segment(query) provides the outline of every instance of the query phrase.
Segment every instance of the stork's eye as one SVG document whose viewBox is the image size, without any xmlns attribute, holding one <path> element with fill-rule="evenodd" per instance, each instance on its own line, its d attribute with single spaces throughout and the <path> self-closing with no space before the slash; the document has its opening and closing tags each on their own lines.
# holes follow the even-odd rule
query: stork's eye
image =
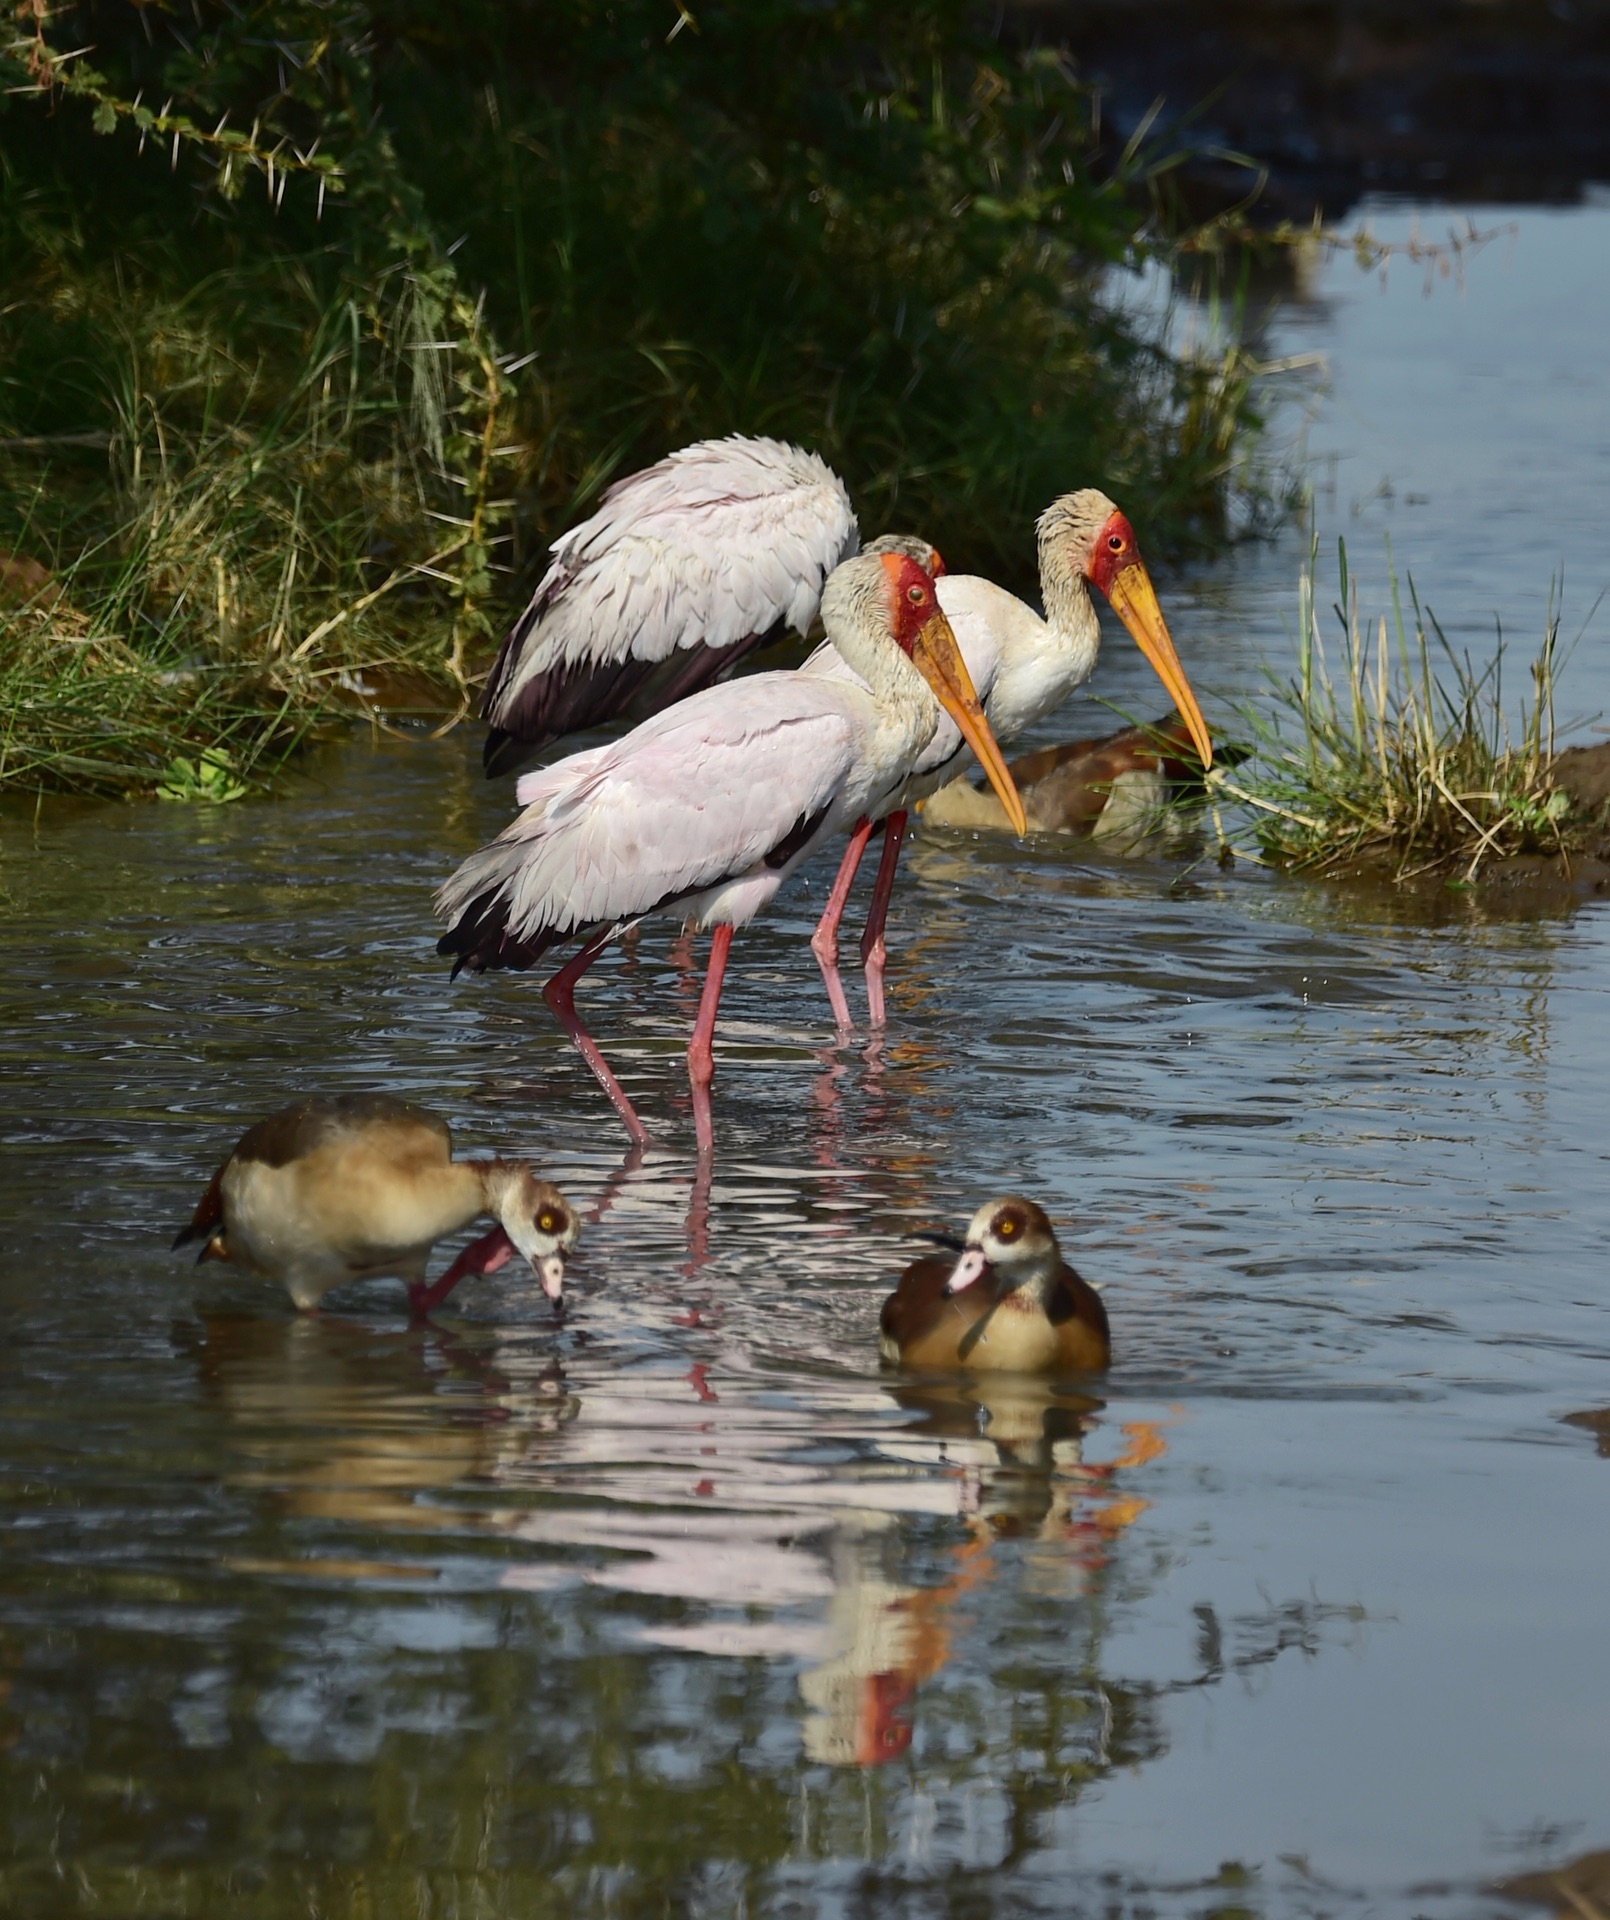
<svg viewBox="0 0 1610 1920">
<path fill-rule="evenodd" d="M 1114 552 L 1122 551 L 1125 543 L 1122 536 L 1115 534 L 1108 538 L 1108 547 Z"/>
<path fill-rule="evenodd" d="M 926 598 L 925 589 L 915 584 L 908 588 L 907 595 L 909 601 L 914 605 L 920 605 Z"/>
</svg>

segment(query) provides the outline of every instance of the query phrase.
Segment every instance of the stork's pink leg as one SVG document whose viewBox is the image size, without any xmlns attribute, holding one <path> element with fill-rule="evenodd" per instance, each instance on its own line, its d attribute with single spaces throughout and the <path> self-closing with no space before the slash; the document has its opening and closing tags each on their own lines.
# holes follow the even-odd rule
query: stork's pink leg
<svg viewBox="0 0 1610 1920">
<path fill-rule="evenodd" d="M 871 904 L 861 943 L 861 953 L 866 979 L 869 1024 L 876 1028 L 884 1025 L 883 971 L 887 956 L 883 937 L 888 908 L 909 812 L 902 810 L 889 815 L 885 823 L 885 838 Z"/>
<path fill-rule="evenodd" d="M 575 1010 L 573 997 L 575 986 L 602 952 L 610 937 L 606 931 L 590 941 L 543 986 L 543 997 L 579 1051 L 625 1124 L 633 1140 L 641 1145 L 649 1144 L 650 1136 Z"/>
<path fill-rule="evenodd" d="M 853 829 L 825 907 L 810 943 L 819 964 L 837 1027 L 847 1032 L 852 1024 L 841 978 L 837 966 L 838 948 L 837 935 L 851 888 L 873 826 L 870 819 L 862 818 Z"/>
<path fill-rule="evenodd" d="M 503 1227 L 499 1225 L 467 1246 L 436 1281 L 428 1285 L 417 1283 L 409 1286 L 409 1305 L 414 1317 L 419 1318 L 433 1311 L 453 1290 L 461 1279 L 473 1274 L 494 1272 L 514 1256 L 515 1249 Z"/>
<path fill-rule="evenodd" d="M 686 1053 L 692 1087 L 698 1149 L 701 1155 L 713 1150 L 713 1129 L 709 1092 L 713 1076 L 713 1034 L 733 931 L 732 924 L 719 924 L 714 928 L 697 1021 Z"/>
</svg>

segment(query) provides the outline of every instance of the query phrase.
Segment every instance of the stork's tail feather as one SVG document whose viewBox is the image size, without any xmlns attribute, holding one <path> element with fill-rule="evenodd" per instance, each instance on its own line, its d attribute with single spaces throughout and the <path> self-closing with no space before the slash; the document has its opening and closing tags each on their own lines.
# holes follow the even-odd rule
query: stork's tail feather
<svg viewBox="0 0 1610 1920">
<path fill-rule="evenodd" d="M 437 953 L 453 959 L 452 979 L 462 971 L 526 970 L 568 934 L 547 929 L 531 937 L 518 937 L 510 932 L 508 900 L 501 887 L 493 887 L 471 899 L 438 943 Z"/>
<path fill-rule="evenodd" d="M 494 725 L 489 727 L 483 746 L 483 767 L 487 778 L 494 778 L 517 769 L 526 755 L 535 750 L 535 743 Z"/>
<path fill-rule="evenodd" d="M 659 664 L 628 659 L 623 661 L 561 665 L 533 675 L 487 706 L 486 715 L 492 726 L 483 750 L 483 765 L 489 778 L 514 769 L 527 754 L 570 733 L 603 724 L 620 716 Z"/>
</svg>

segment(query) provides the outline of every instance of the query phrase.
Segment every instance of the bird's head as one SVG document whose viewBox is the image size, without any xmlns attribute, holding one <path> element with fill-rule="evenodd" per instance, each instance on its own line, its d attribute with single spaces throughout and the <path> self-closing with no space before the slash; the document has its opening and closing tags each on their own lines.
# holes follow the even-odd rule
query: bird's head
<svg viewBox="0 0 1610 1920">
<path fill-rule="evenodd" d="M 862 549 L 863 553 L 878 555 L 892 554 L 903 555 L 913 560 L 935 581 L 943 577 L 947 570 L 943 558 L 938 549 L 919 536 L 900 534 L 886 534 L 873 539 Z"/>
<path fill-rule="evenodd" d="M 971 1221 L 957 1263 L 947 1281 L 945 1290 L 956 1294 L 991 1274 L 1002 1294 L 1059 1266 L 1061 1255 L 1047 1216 L 1037 1204 L 1023 1196 L 1009 1195 L 992 1200 L 980 1208 Z"/>
<path fill-rule="evenodd" d="M 991 730 L 952 629 L 940 607 L 932 578 L 918 562 L 900 551 L 860 555 L 841 564 L 829 578 L 822 598 L 822 616 L 829 640 L 852 667 L 874 686 L 883 676 L 887 644 L 890 640 L 906 655 L 980 761 L 1017 834 L 1027 831 L 1022 803 Z"/>
<path fill-rule="evenodd" d="M 578 1213 L 553 1184 L 538 1177 L 529 1167 L 520 1165 L 506 1186 L 496 1209 L 502 1226 L 519 1253 L 527 1258 L 547 1297 L 558 1306 L 562 1301 L 566 1256 L 578 1240 L 582 1224 Z"/>
<path fill-rule="evenodd" d="M 1210 735 L 1171 638 L 1130 521 L 1105 494 L 1095 489 L 1085 489 L 1060 497 L 1041 515 L 1037 528 L 1043 567 L 1048 561 L 1055 569 L 1072 570 L 1102 591 L 1157 674 L 1182 716 L 1205 769 L 1212 764 L 1213 750 Z"/>
</svg>

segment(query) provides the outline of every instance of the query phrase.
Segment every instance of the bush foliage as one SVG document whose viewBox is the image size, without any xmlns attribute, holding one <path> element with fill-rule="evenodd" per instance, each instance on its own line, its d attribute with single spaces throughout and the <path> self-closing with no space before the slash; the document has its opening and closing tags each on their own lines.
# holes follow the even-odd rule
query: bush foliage
<svg viewBox="0 0 1610 1920">
<path fill-rule="evenodd" d="M 1031 517 L 1057 491 L 1101 484 L 1161 543 L 1217 538 L 1246 390 L 1239 363 L 1183 360 L 1118 312 L 1105 295 L 1111 273 L 1166 246 L 1140 160 L 1099 163 L 1092 99 L 1062 56 L 997 39 L 993 10 L 942 0 L 893 9 L 863 0 L 80 0 L 25 0 L 4 50 L 0 140 L 0 703 L 0 782 L 154 787 L 177 752 L 218 746 L 245 779 L 339 700 L 380 700 L 401 668 L 468 710 L 474 676 L 554 535 L 615 477 L 701 434 L 766 431 L 816 447 L 846 475 L 866 527 L 918 526 L 960 563 L 1021 584 L 1031 574 Z"/>
</svg>

